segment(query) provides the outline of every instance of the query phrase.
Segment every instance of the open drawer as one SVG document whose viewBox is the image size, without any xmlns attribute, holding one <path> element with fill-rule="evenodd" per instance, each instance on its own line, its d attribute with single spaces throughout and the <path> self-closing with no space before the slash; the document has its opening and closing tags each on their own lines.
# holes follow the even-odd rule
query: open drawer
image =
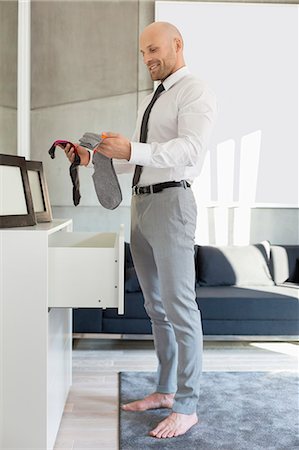
<svg viewBox="0 0 299 450">
<path fill-rule="evenodd" d="M 118 314 L 124 314 L 124 231 L 122 226 L 119 233 L 64 232 L 56 233 L 49 237 L 49 269 L 49 307 L 92 308 L 118 308 Z"/>
</svg>

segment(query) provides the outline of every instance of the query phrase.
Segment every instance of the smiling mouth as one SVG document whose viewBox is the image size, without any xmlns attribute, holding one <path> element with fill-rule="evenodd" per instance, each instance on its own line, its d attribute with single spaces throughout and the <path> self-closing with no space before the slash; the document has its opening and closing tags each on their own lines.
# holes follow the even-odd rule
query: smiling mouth
<svg viewBox="0 0 299 450">
<path fill-rule="evenodd" d="M 158 64 L 153 64 L 148 67 L 150 72 L 151 72 L 158 68 Z"/>
</svg>

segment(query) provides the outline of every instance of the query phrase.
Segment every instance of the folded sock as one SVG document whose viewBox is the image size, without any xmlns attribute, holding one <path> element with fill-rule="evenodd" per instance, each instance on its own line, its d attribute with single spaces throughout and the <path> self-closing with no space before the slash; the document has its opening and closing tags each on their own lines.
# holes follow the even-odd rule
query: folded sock
<svg viewBox="0 0 299 450">
<path fill-rule="evenodd" d="M 86 132 L 79 140 L 80 144 L 81 145 L 92 150 L 99 144 L 101 143 L 103 139 L 102 139 L 101 135 L 94 133 L 90 132 Z"/>
<path fill-rule="evenodd" d="M 121 190 L 116 173 L 114 168 L 112 159 L 105 156 L 98 152 L 94 152 L 92 160 L 94 167 L 94 172 L 92 176 L 97 197 L 101 205 L 106 208 L 113 210 L 122 202 L 122 195 Z M 92 150 L 103 140 L 100 135 L 95 133 L 87 132 L 79 139 L 80 145 L 84 146 Z"/>
</svg>

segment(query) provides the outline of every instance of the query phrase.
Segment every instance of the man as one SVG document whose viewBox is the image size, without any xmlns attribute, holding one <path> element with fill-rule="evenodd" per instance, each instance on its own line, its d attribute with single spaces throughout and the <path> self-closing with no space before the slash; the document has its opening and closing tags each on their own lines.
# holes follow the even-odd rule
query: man
<svg viewBox="0 0 299 450">
<path fill-rule="evenodd" d="M 107 133 L 107 138 L 97 147 L 97 151 L 114 160 L 116 169 L 119 173 L 126 167 L 135 168 L 131 215 L 131 249 L 135 267 L 145 299 L 145 308 L 152 322 L 155 347 L 158 359 L 157 384 L 156 391 L 143 399 L 121 406 L 125 411 L 142 411 L 155 408 L 172 408 L 168 417 L 150 431 L 150 435 L 157 438 L 169 438 L 183 434 L 198 422 L 196 408 L 199 397 L 202 351 L 202 335 L 200 314 L 195 299 L 194 237 L 196 224 L 196 206 L 190 185 L 200 171 L 217 108 L 214 94 L 204 83 L 191 75 L 185 65 L 183 53 L 183 38 L 175 26 L 164 22 L 155 22 L 146 27 L 140 38 L 140 50 L 152 80 L 163 82 L 150 112 L 144 113 L 154 95 L 146 97 L 139 109 L 135 134 L 131 142 L 124 136 L 114 133 Z M 89 154 L 84 148 L 77 146 L 83 165 L 89 164 Z M 74 149 L 68 145 L 65 150 L 70 162 L 74 157 Z M 143 115 L 149 115 L 148 123 L 144 120 Z M 147 138 L 141 136 L 145 127 Z"/>
</svg>

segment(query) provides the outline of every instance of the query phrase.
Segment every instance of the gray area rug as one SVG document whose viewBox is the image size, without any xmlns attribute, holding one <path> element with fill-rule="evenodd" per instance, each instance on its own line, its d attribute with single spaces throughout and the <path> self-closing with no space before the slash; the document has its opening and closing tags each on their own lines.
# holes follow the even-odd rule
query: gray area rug
<svg viewBox="0 0 299 450">
<path fill-rule="evenodd" d="M 173 450 L 277 450 L 299 450 L 298 426 L 298 403 L 299 399 L 298 376 L 295 372 L 280 372 L 204 372 L 201 381 L 201 393 L 198 408 L 199 423 L 192 428 L 186 435 L 168 439 L 159 439 L 148 436 L 148 431 L 153 428 L 165 417 L 169 414 L 169 410 L 165 409 L 153 410 L 142 412 L 127 412 L 120 410 L 120 450 L 146 450 L 150 449 Z M 155 390 L 155 374 L 151 372 L 122 372 L 120 376 L 120 404 L 135 400 L 144 397 Z"/>
</svg>

